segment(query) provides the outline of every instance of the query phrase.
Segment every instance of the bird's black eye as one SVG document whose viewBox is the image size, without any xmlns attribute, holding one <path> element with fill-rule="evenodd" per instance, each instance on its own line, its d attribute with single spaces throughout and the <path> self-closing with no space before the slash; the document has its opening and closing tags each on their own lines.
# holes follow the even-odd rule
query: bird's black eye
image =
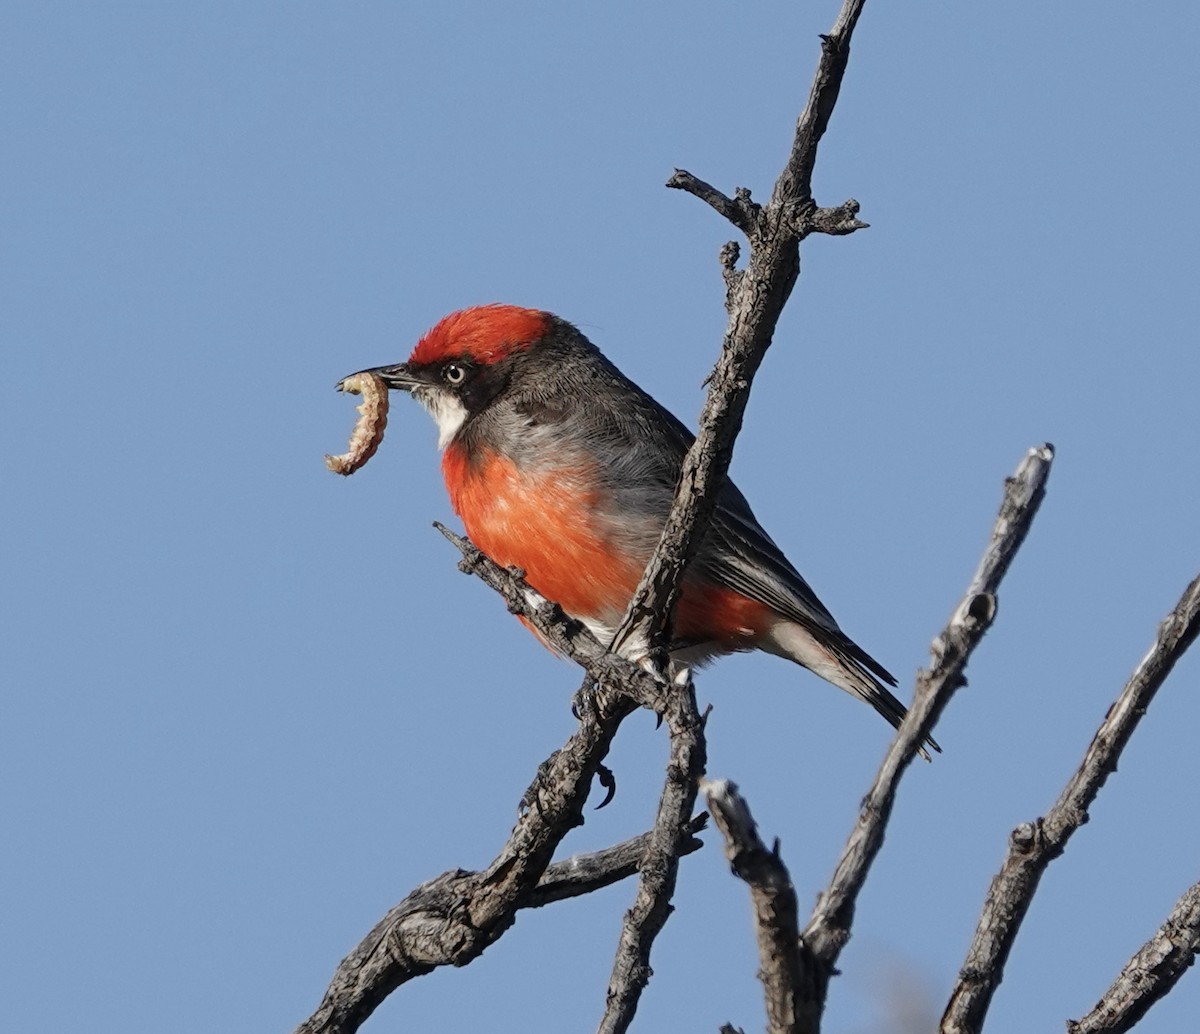
<svg viewBox="0 0 1200 1034">
<path fill-rule="evenodd" d="M 462 365 L 453 362 L 447 364 L 443 367 L 442 374 L 444 380 L 451 386 L 457 386 L 463 383 L 466 376 L 466 368 Z"/>
</svg>

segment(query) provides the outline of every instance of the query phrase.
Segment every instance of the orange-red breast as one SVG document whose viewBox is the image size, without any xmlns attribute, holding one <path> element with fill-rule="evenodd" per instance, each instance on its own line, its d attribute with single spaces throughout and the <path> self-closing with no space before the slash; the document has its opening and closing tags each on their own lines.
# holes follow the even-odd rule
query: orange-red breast
<svg viewBox="0 0 1200 1034">
<path fill-rule="evenodd" d="M 616 369 L 575 327 L 550 313 L 507 305 L 488 305 L 459 311 L 444 318 L 420 340 L 407 362 L 373 369 L 390 388 L 408 391 L 429 410 L 438 425 L 444 478 L 454 507 L 473 542 L 499 564 L 524 569 L 528 583 L 587 625 L 602 642 L 610 642 L 660 535 L 692 435 L 681 422 Z M 884 684 L 895 685 L 894 676 L 843 633 L 831 614 L 757 521 L 743 495 L 730 480 L 723 489 L 710 526 L 686 574 L 673 622 L 672 657 L 693 664 L 734 651 L 760 649 L 791 660 L 865 701 L 897 727 L 906 710 Z"/>
</svg>

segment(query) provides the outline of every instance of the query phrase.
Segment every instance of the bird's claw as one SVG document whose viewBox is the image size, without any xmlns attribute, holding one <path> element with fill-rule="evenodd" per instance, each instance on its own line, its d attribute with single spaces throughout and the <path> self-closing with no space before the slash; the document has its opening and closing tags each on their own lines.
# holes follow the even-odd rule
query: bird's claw
<svg viewBox="0 0 1200 1034">
<path fill-rule="evenodd" d="M 597 769 L 597 779 L 601 786 L 606 789 L 606 794 L 603 800 L 597 805 L 595 810 L 599 810 L 605 807 L 614 799 L 617 788 L 617 785 L 614 773 L 605 765 L 600 763 Z"/>
</svg>

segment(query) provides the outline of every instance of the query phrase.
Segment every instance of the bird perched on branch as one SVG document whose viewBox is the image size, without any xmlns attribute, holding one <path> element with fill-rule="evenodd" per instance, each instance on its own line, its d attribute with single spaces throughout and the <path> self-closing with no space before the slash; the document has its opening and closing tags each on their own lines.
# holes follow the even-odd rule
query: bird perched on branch
<svg viewBox="0 0 1200 1034">
<path fill-rule="evenodd" d="M 661 533 L 673 499 L 684 455 L 695 438 L 679 420 L 622 374 L 578 329 L 551 313 L 499 304 L 470 308 L 445 317 L 419 341 L 407 362 L 371 369 L 389 388 L 407 391 L 429 411 L 438 425 L 444 478 L 454 507 L 474 543 L 500 565 L 521 567 L 532 587 L 583 623 L 605 644 L 611 642 Z M 895 727 L 906 710 L 886 686 L 897 684 L 889 672 L 849 638 L 756 519 L 742 493 L 727 480 L 701 545 L 687 570 L 673 618 L 672 658 L 693 665 L 730 652 L 759 649 L 791 660 L 871 705 Z"/>
</svg>

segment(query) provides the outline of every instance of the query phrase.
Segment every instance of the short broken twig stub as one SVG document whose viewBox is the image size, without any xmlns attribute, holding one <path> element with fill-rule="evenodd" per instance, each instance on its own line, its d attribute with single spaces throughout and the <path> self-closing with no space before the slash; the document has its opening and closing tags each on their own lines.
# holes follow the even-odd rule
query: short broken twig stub
<svg viewBox="0 0 1200 1034">
<path fill-rule="evenodd" d="M 362 395 L 363 401 L 357 408 L 360 416 L 350 436 L 348 452 L 338 455 L 325 455 L 326 466 L 333 472 L 343 475 L 350 475 L 362 467 L 373 456 L 383 439 L 387 421 L 388 405 L 388 390 L 382 379 L 374 373 L 356 373 L 340 381 L 336 390 Z"/>
</svg>

